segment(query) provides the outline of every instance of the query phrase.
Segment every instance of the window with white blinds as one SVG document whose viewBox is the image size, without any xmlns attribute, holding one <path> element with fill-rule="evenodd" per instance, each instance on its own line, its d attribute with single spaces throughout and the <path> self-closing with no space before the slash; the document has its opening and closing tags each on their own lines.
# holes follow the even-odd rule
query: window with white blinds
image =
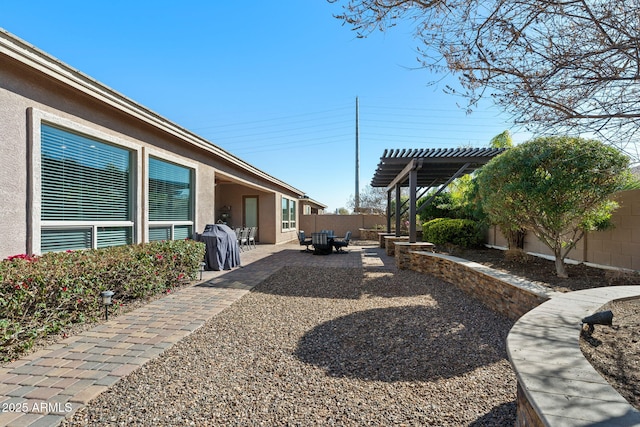
<svg viewBox="0 0 640 427">
<path fill-rule="evenodd" d="M 130 160 L 131 154 L 128 150 L 110 145 L 43 124 L 42 129 L 41 155 L 42 173 L 42 220 L 130 220 L 131 204 Z"/>
<path fill-rule="evenodd" d="M 53 126 L 41 124 L 41 248 L 43 252 L 112 246 L 132 243 L 133 229 L 132 211 L 132 151 L 109 144 Z"/>
<path fill-rule="evenodd" d="M 193 190 L 192 181 L 193 173 L 192 169 L 149 156 L 148 166 L 149 176 L 148 188 L 149 216 L 149 240 L 176 240 L 191 237 L 193 232 Z"/>
</svg>

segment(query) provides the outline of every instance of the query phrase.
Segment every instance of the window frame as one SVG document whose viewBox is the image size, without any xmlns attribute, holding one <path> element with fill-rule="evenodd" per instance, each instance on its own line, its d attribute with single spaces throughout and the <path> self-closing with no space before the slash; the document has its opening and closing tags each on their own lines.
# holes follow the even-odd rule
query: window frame
<svg viewBox="0 0 640 427">
<path fill-rule="evenodd" d="M 61 230 L 91 230 L 92 240 L 91 244 L 94 249 L 98 247 L 98 236 L 99 228 L 108 227 L 131 227 L 131 243 L 141 242 L 141 213 L 139 207 L 141 203 L 141 193 L 138 186 L 141 181 L 141 157 L 142 146 L 92 127 L 80 123 L 80 119 L 69 119 L 31 107 L 27 111 L 29 131 L 29 172 L 30 182 L 28 198 L 30 210 L 30 230 L 27 247 L 29 253 L 42 254 L 42 229 Z M 60 129 L 65 132 L 74 133 L 130 152 L 130 193 L 129 198 L 130 208 L 129 219 L 125 221 L 75 220 L 66 221 L 56 220 L 42 220 L 42 125 L 46 125 Z"/>
<path fill-rule="evenodd" d="M 296 209 L 297 205 L 297 200 L 283 195 L 281 198 L 281 231 L 287 231 L 296 230 L 297 224 L 297 213 Z"/>
<path fill-rule="evenodd" d="M 170 239 L 175 241 L 175 226 L 191 226 L 191 234 L 195 233 L 196 229 L 196 215 L 197 209 L 196 184 L 198 173 L 198 165 L 194 163 L 167 152 L 162 151 L 149 147 L 143 147 L 143 154 L 145 167 L 144 182 L 144 198 L 145 202 L 144 207 L 144 220 L 146 225 L 144 235 L 144 242 L 149 243 L 150 229 L 157 228 L 170 227 Z M 190 210 L 189 215 L 192 220 L 165 220 L 151 221 L 149 213 L 149 172 L 150 158 L 179 166 L 190 170 Z"/>
</svg>

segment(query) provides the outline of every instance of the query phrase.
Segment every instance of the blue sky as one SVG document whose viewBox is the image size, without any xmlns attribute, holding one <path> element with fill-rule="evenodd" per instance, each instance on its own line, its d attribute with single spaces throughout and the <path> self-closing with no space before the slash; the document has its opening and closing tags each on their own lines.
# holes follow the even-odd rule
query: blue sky
<svg viewBox="0 0 640 427">
<path fill-rule="evenodd" d="M 340 5 L 321 0 L 241 1 L 125 1 L 93 2 L 69 0 L 49 1 L 2 0 L 1 27 L 170 120 L 194 132 L 266 172 L 307 193 L 311 197 L 329 206 L 330 211 L 345 206 L 355 191 L 355 99 L 359 98 L 360 189 L 369 184 L 385 148 L 429 148 L 469 146 L 486 146 L 491 138 L 509 128 L 517 144 L 531 137 L 518 131 L 491 103 L 485 103 L 469 116 L 457 105 L 465 101 L 443 93 L 444 82 L 434 87 L 429 82 L 443 78 L 448 83 L 455 82 L 450 77 L 434 75 L 418 67 L 416 49 L 420 43 L 413 38 L 410 22 L 360 40 L 333 15 L 340 12 Z"/>
</svg>

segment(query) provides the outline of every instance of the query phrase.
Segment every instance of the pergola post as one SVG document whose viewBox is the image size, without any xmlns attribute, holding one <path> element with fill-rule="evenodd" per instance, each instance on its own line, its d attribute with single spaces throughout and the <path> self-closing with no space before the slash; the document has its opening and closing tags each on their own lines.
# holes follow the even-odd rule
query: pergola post
<svg viewBox="0 0 640 427">
<path fill-rule="evenodd" d="M 410 196 L 409 207 L 409 243 L 416 243 L 417 239 L 416 222 L 416 206 L 417 202 L 416 198 L 417 190 L 417 177 L 418 171 L 414 169 L 409 172 L 409 192 Z"/>
<path fill-rule="evenodd" d="M 386 232 L 389 233 L 391 232 L 391 214 L 392 198 L 391 194 L 392 190 L 390 189 L 388 190 L 387 191 L 387 207 L 386 212 L 387 210 L 386 227 Z"/>
<path fill-rule="evenodd" d="M 395 186 L 395 233 L 396 237 L 400 237 L 401 217 L 401 184 L 397 183 Z"/>
</svg>

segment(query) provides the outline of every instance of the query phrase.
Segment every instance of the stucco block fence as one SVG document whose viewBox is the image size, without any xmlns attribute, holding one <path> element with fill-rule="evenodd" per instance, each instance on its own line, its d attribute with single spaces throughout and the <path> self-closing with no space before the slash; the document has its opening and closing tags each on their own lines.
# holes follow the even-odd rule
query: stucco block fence
<svg viewBox="0 0 640 427">
<path fill-rule="evenodd" d="M 433 252 L 433 245 L 425 242 L 410 243 L 406 240 L 383 235 L 388 255 L 390 245 L 398 267 L 432 275 L 452 284 L 493 310 L 517 321 L 509 334 L 507 345 L 510 359 L 518 380 L 516 427 L 620 425 L 640 427 L 640 413 L 627 402 L 600 376 L 584 357 L 579 347 L 580 319 L 616 296 L 640 295 L 640 287 L 613 287 L 566 293 L 559 293 L 525 279 L 495 270 L 486 266 L 460 258 Z M 592 410 L 576 410 L 576 405 L 581 408 L 592 408 Z M 579 362 L 580 370 L 574 373 L 574 368 Z M 562 318 L 562 322 L 553 321 L 558 316 Z M 595 387 L 599 393 L 591 393 Z"/>
</svg>

